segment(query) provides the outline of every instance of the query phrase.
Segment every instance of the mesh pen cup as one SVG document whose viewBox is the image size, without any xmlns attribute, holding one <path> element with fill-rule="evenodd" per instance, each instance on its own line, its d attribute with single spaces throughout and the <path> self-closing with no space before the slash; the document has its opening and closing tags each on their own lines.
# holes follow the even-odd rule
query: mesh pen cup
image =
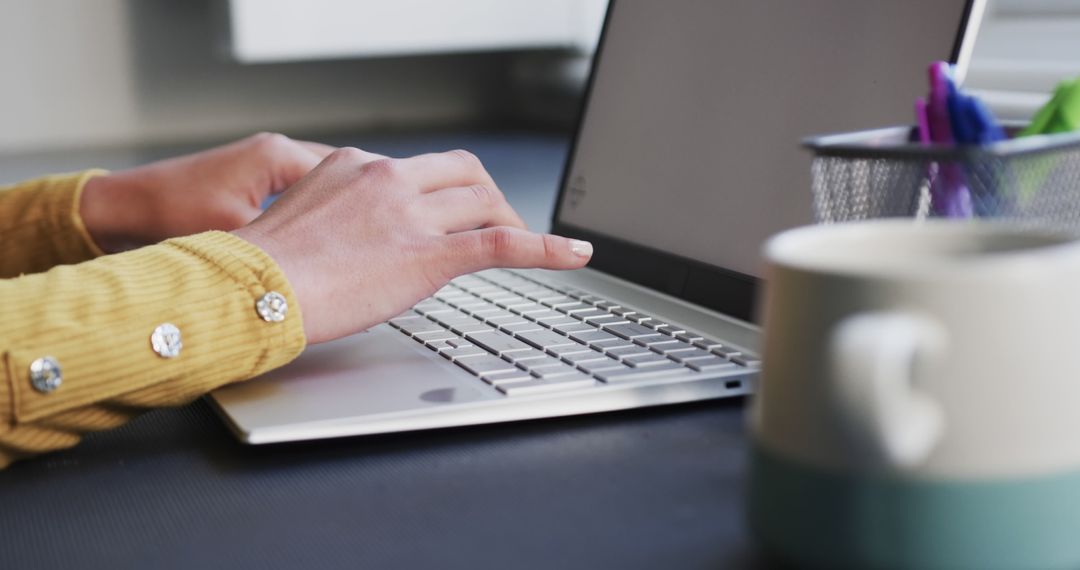
<svg viewBox="0 0 1080 570">
<path fill-rule="evenodd" d="M 1038 226 L 1070 230 L 1080 230 L 1080 132 L 1015 138 L 985 146 L 949 146 L 918 143 L 915 128 L 902 126 L 881 129 L 815 137 L 803 142 L 813 154 L 812 187 L 815 216 L 820 224 L 881 218 L 995 218 Z"/>
</svg>

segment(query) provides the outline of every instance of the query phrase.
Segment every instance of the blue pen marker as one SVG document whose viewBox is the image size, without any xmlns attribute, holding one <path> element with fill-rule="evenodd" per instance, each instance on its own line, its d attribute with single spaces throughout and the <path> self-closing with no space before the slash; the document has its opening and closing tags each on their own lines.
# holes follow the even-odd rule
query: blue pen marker
<svg viewBox="0 0 1080 570">
<path fill-rule="evenodd" d="M 956 143 L 962 145 L 987 145 L 1007 139 L 1004 131 L 989 111 L 978 98 L 962 93 L 953 85 L 950 90 L 948 101 L 950 121 Z M 997 216 L 1004 210 L 1006 197 L 999 192 L 999 177 L 1005 173 L 984 171 L 990 164 L 968 164 L 965 169 L 967 173 L 966 179 L 969 183 L 974 182 L 974 190 L 968 185 L 975 214 L 981 216 Z M 985 169 L 981 172 L 974 172 L 973 168 Z"/>
</svg>

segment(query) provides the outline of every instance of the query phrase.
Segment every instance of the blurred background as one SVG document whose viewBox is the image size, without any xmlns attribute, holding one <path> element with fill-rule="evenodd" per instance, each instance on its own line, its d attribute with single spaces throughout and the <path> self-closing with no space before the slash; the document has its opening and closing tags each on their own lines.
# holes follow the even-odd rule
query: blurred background
<svg viewBox="0 0 1080 570">
<path fill-rule="evenodd" d="M 266 130 L 342 143 L 363 144 L 390 153 L 475 143 L 474 133 L 526 133 L 557 165 L 571 129 L 608 0 L 119 0 L 0 0 L 0 184 L 48 171 L 96 166 L 117 167 Z M 1058 80 L 1080 74 L 1080 0 L 992 0 L 967 82 L 1005 118 L 1026 118 L 1043 103 Z M 436 133 L 415 143 L 415 133 Z M 498 150 L 499 145 L 485 138 L 479 142 Z"/>
<path fill-rule="evenodd" d="M 1 0 L 0 17 L 5 29 L 0 36 L 0 153 L 102 145 L 168 143 L 237 136 L 259 130 L 330 132 L 384 129 L 478 126 L 566 128 L 575 110 L 576 100 L 602 21 L 606 0 L 237 0 Z"/>
</svg>

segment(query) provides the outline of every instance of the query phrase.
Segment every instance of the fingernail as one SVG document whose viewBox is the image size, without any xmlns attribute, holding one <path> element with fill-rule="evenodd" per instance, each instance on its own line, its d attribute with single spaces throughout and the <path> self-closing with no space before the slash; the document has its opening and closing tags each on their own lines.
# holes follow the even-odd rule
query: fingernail
<svg viewBox="0 0 1080 570">
<path fill-rule="evenodd" d="M 570 242 L 570 248 L 571 252 L 580 257 L 590 257 L 593 252 L 593 245 L 587 241 L 571 239 Z"/>
</svg>

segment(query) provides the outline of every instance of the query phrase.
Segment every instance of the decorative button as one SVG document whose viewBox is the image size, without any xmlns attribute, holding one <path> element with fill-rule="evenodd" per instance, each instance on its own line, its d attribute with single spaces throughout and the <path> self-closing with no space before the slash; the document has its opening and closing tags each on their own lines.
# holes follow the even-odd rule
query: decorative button
<svg viewBox="0 0 1080 570">
<path fill-rule="evenodd" d="M 288 311 L 288 303 L 284 296 L 277 292 L 271 291 L 262 296 L 256 303 L 256 308 L 258 313 L 262 319 L 268 322 L 278 322 L 283 321 Z"/>
<path fill-rule="evenodd" d="M 162 358 L 174 358 L 179 355 L 183 346 L 181 338 L 181 333 L 179 329 L 171 323 L 163 323 L 155 328 L 150 337 L 152 349 Z"/>
<path fill-rule="evenodd" d="M 44 356 L 33 361 L 30 366 L 30 377 L 31 383 L 34 389 L 42 393 L 49 393 L 55 391 L 62 383 L 62 373 L 61 368 L 57 360 L 51 356 Z"/>
</svg>

